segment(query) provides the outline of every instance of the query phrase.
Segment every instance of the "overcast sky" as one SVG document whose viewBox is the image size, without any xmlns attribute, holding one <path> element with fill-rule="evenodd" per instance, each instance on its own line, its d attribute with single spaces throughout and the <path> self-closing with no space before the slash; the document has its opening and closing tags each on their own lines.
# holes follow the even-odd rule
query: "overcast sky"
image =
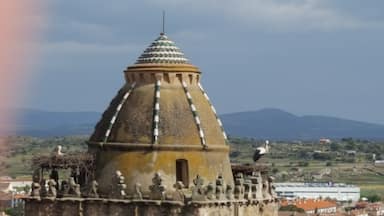
<svg viewBox="0 0 384 216">
<path fill-rule="evenodd" d="M 269 107 L 282 109 L 298 115 L 312 114 L 333 116 L 379 123 L 384 123 L 384 101 L 382 95 L 384 91 L 384 1 L 380 0 L 224 0 L 145 0 L 139 1 L 117 0 L 110 1 L 88 0 L 51 0 L 46 8 L 43 38 L 37 42 L 40 58 L 28 88 L 27 98 L 21 106 L 52 111 L 103 111 L 117 91 L 123 84 L 123 71 L 126 66 L 132 65 L 141 53 L 158 35 L 161 30 L 161 11 L 166 9 L 166 33 L 181 48 L 192 63 L 200 68 L 203 73 L 202 82 L 219 113 L 224 113 L 253 110 Z"/>
</svg>

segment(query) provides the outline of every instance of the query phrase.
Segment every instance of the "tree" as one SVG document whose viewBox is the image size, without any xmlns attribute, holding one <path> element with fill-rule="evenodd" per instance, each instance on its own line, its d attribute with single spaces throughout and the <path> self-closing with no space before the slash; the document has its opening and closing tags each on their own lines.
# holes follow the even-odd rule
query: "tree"
<svg viewBox="0 0 384 216">
<path fill-rule="evenodd" d="M 275 174 L 279 172 L 278 168 L 273 168 L 272 171 L 273 174 Z"/>
<path fill-rule="evenodd" d="M 6 214 L 12 216 L 23 216 L 24 214 L 24 209 L 23 205 L 19 205 L 14 208 L 7 208 L 5 211 Z"/>
<path fill-rule="evenodd" d="M 237 151 L 233 151 L 230 153 L 230 157 L 233 158 L 235 158 L 241 155 L 241 152 Z"/>
<path fill-rule="evenodd" d="M 341 149 L 341 145 L 339 143 L 333 142 L 330 144 L 330 147 L 331 151 L 339 151 Z"/>
<path fill-rule="evenodd" d="M 313 154 L 313 159 L 318 160 L 331 160 L 332 158 L 330 154 L 324 153 L 319 153 L 317 152 Z"/>
<path fill-rule="evenodd" d="M 26 185 L 23 189 L 26 194 L 30 193 L 31 189 L 31 186 L 30 185 Z"/>
<path fill-rule="evenodd" d="M 347 142 L 346 147 L 348 150 L 356 150 L 357 145 L 356 144 L 353 140 L 351 140 Z"/>
<path fill-rule="evenodd" d="M 298 157 L 301 158 L 308 158 L 308 151 L 306 150 L 300 150 L 298 153 Z"/>
<path fill-rule="evenodd" d="M 298 206 L 292 205 L 288 205 L 286 206 L 279 207 L 281 208 L 278 210 L 283 211 L 291 211 L 303 213 L 305 212 L 304 209 L 300 208 L 296 207 Z"/>
<path fill-rule="evenodd" d="M 302 161 L 298 162 L 299 167 L 300 166 L 305 167 L 309 166 L 309 162 L 307 161 Z"/>
<path fill-rule="evenodd" d="M 368 201 L 371 202 L 377 202 L 381 201 L 381 197 L 379 195 L 375 194 L 367 196 Z"/>
</svg>

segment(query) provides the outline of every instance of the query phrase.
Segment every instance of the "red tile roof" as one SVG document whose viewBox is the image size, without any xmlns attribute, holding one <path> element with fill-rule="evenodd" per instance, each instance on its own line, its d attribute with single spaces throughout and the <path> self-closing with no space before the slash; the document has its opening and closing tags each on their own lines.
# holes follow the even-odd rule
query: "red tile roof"
<svg viewBox="0 0 384 216">
<path fill-rule="evenodd" d="M 281 206 L 291 205 L 295 205 L 296 207 L 304 209 L 304 211 L 308 211 L 318 209 L 325 209 L 335 207 L 337 207 L 336 202 L 325 200 L 307 199 L 301 199 L 297 200 L 289 201 L 285 200 L 281 202 Z"/>
<path fill-rule="evenodd" d="M 7 200 L 11 200 L 12 198 L 12 194 L 1 192 L 0 193 L 0 201 Z"/>
</svg>

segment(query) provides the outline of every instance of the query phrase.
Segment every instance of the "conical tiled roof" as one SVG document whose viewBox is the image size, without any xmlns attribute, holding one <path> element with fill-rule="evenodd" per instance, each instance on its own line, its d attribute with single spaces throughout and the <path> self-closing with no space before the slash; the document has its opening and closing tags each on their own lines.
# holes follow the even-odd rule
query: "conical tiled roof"
<svg viewBox="0 0 384 216">
<path fill-rule="evenodd" d="M 136 64 L 152 64 L 150 63 L 157 64 L 188 64 L 188 59 L 186 58 L 185 57 L 183 52 L 176 46 L 174 42 L 169 39 L 166 35 L 162 33 L 149 47 L 145 49 L 145 50 L 141 55 L 136 62 Z"/>
</svg>

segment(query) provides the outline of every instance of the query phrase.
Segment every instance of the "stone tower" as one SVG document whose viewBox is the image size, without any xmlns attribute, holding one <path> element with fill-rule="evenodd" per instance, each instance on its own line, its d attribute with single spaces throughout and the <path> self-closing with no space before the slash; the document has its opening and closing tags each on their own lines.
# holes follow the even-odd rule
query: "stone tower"
<svg viewBox="0 0 384 216">
<path fill-rule="evenodd" d="M 126 215 L 143 216 L 153 215 L 188 216 L 213 216 L 217 215 L 230 216 L 277 216 L 278 200 L 274 191 L 273 179 L 264 168 L 259 167 L 255 164 L 231 165 L 229 159 L 229 147 L 226 135 L 214 108 L 200 83 L 201 73 L 197 67 L 190 64 L 178 47 L 162 33 L 144 52 L 133 65 L 128 67 L 124 72 L 125 83 L 103 114 L 88 142 L 88 152 L 57 153 L 39 156 L 35 161 L 31 195 L 25 199 L 25 216 L 71 216 L 75 215 L 84 216 Z M 69 176 L 58 176 L 69 172 Z"/>
<path fill-rule="evenodd" d="M 189 63 L 180 49 L 165 34 L 161 34 L 142 54 L 134 65 L 128 67 L 124 72 L 125 84 L 112 101 L 104 113 L 88 143 L 90 150 L 96 153 L 96 179 L 99 183 L 101 192 L 107 192 L 115 170 L 120 170 L 125 177 L 125 182 L 127 186 L 127 193 L 133 192 L 135 183 L 140 183 L 144 194 L 148 191 L 154 173 L 159 173 L 162 177 L 166 189 L 171 189 L 175 182 L 180 181 L 188 188 L 197 175 L 203 176 L 207 182 L 215 182 L 218 175 L 222 175 L 227 184 L 233 185 L 233 178 L 228 154 L 229 148 L 224 130 L 216 112 L 207 95 L 200 83 L 201 73 L 197 67 Z"/>
</svg>

